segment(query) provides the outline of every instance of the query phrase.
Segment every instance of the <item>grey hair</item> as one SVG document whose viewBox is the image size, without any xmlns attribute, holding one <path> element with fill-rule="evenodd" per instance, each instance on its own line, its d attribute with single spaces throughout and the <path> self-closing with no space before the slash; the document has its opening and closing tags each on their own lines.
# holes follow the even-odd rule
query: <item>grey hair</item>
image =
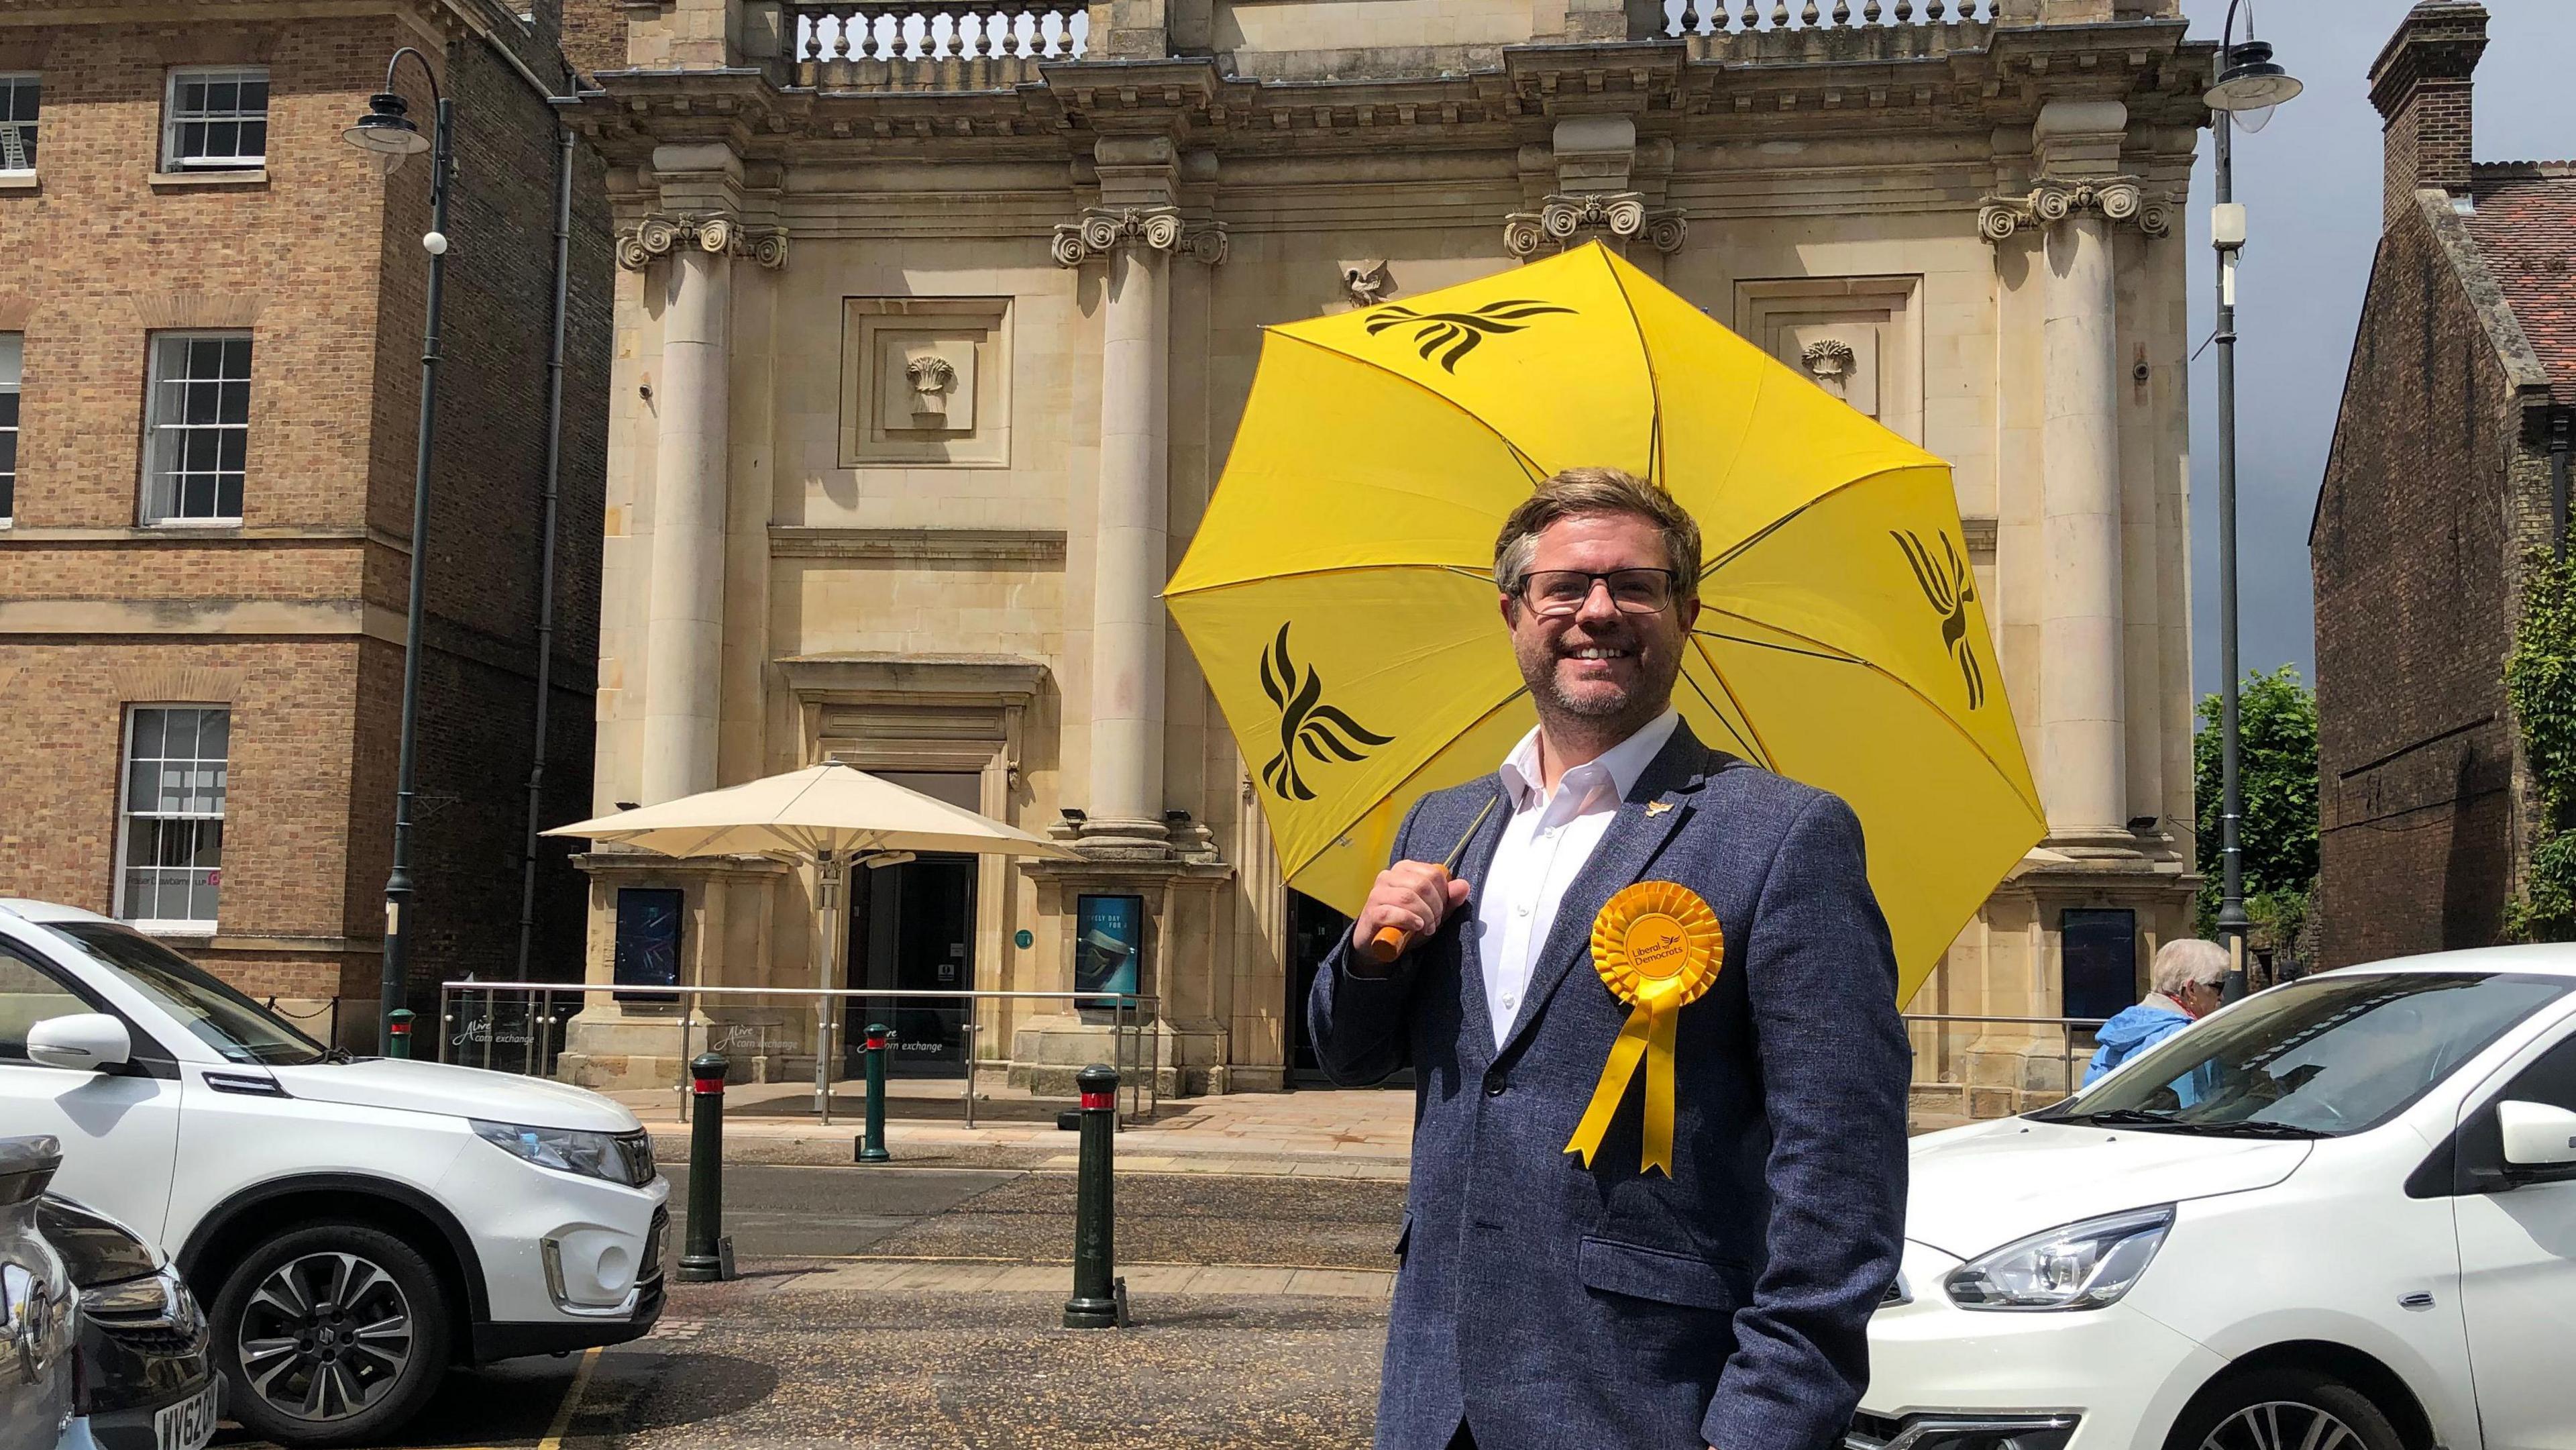
<svg viewBox="0 0 2576 1450">
<path fill-rule="evenodd" d="M 1578 467 L 1562 470 L 1540 483 L 1508 516 L 1496 540 L 1493 577 L 1500 593 L 1517 597 L 1526 578 L 1538 535 L 1559 520 L 1577 516 L 1626 515 L 1642 518 L 1656 526 L 1675 580 L 1677 598 L 1696 597 L 1702 545 L 1699 526 L 1665 489 L 1617 468 Z"/>
<path fill-rule="evenodd" d="M 2150 984 L 2153 990 L 2178 1000 L 2185 989 L 2195 983 L 2215 985 L 2224 981 L 2228 971 L 2228 956 L 2223 946 L 2205 939 L 2179 938 L 2167 942 L 2157 951 L 2150 969 Z"/>
</svg>

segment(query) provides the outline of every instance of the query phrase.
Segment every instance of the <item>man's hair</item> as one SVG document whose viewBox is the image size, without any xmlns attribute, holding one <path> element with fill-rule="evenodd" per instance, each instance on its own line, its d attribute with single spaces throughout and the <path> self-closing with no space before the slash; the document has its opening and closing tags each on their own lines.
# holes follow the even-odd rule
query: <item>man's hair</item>
<svg viewBox="0 0 2576 1450">
<path fill-rule="evenodd" d="M 1643 519 L 1657 527 L 1675 582 L 1677 599 L 1695 598 L 1702 544 L 1699 527 L 1689 514 L 1661 487 L 1614 467 L 1580 467 L 1565 469 L 1545 480 L 1506 518 L 1495 545 L 1494 580 L 1502 594 L 1517 597 L 1526 578 L 1538 535 L 1559 520 L 1581 516 L 1626 515 Z"/>
<path fill-rule="evenodd" d="M 2194 983 L 2213 984 L 2222 983 L 2228 973 L 2228 956 L 2223 946 L 2205 939 L 2181 938 L 2167 941 L 2157 952 L 2151 965 L 2150 984 L 2153 990 L 2178 1000 L 2185 988 Z"/>
</svg>

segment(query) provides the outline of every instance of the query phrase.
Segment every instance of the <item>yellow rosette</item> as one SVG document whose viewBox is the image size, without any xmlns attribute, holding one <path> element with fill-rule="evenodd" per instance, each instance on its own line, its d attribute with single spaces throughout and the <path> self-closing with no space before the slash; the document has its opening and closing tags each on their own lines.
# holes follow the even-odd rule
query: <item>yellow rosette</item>
<svg viewBox="0 0 2576 1450">
<path fill-rule="evenodd" d="M 1643 881 L 1614 894 L 1596 918 L 1590 942 L 1594 967 L 1611 992 L 1633 1007 L 1612 1048 L 1590 1102 L 1567 1148 L 1588 1168 L 1641 1062 L 1646 1073 L 1642 1171 L 1672 1173 L 1675 1096 L 1674 1060 L 1678 1012 L 1713 986 L 1723 959 L 1723 936 L 1717 916 L 1704 900 L 1688 888 L 1670 881 Z"/>
</svg>

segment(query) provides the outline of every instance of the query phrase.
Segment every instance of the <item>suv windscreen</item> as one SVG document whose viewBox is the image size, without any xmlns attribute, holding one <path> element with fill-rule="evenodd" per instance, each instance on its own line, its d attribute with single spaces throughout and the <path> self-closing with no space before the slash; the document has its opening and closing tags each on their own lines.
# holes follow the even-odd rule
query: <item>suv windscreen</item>
<svg viewBox="0 0 2576 1450">
<path fill-rule="evenodd" d="M 2565 979 L 2503 973 L 2406 973 L 2323 975 L 2263 991 L 2225 1016 L 2175 1035 L 2070 1101 L 2031 1116 L 2053 1121 L 2100 1122 L 2237 1136 L 2340 1136 L 2369 1129 L 2395 1115 L 2533 1011 L 2570 990 Z"/>
<path fill-rule="evenodd" d="M 228 1060 L 246 1063 L 293 1065 L 320 1061 L 326 1051 L 244 995 L 161 944 L 126 926 L 99 921 L 49 922 L 50 929 L 80 947 L 93 960 L 111 970 Z"/>
</svg>

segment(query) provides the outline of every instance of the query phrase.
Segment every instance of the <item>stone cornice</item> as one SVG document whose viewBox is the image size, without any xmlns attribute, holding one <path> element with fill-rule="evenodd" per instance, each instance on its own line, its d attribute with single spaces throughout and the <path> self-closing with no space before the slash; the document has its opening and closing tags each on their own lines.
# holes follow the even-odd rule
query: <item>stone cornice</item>
<svg viewBox="0 0 2576 1450">
<path fill-rule="evenodd" d="M 1228 250 L 1227 230 L 1222 223 L 1189 220 L 1174 206 L 1086 207 L 1077 221 L 1055 225 L 1051 246 L 1053 257 L 1061 266 L 1074 267 L 1105 258 L 1120 247 L 1132 246 L 1178 255 L 1213 266 L 1224 263 Z"/>
<path fill-rule="evenodd" d="M 739 218 L 722 212 L 693 215 L 654 213 L 617 232 L 615 252 L 619 267 L 640 272 L 657 258 L 692 247 L 711 254 L 746 256 L 761 266 L 774 270 L 784 266 L 787 258 L 787 234 L 782 228 L 744 224 Z"/>
<path fill-rule="evenodd" d="M 2073 179 L 2042 178 L 2026 194 L 1985 197 L 1978 213 L 1979 232 L 1990 242 L 2001 243 L 2023 229 L 2041 229 L 2080 213 L 2094 213 L 2111 222 L 2134 222 L 2147 237 L 2162 237 L 2171 233 L 2175 208 L 2168 197 L 2143 191 L 2134 176 Z"/>
</svg>

